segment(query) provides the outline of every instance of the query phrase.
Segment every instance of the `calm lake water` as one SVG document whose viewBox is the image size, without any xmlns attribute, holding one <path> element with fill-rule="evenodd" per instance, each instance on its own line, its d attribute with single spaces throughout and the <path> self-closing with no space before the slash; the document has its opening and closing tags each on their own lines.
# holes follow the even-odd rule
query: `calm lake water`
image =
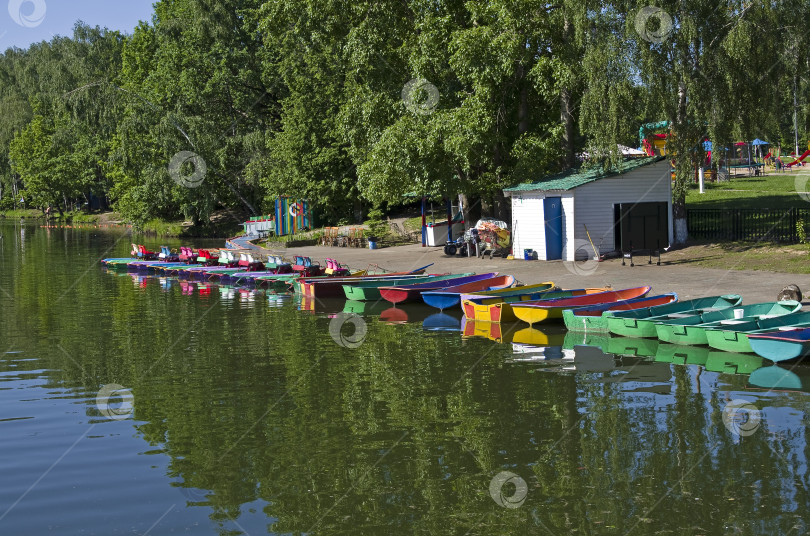
<svg viewBox="0 0 810 536">
<path fill-rule="evenodd" d="M 806 366 L 776 368 L 753 357 L 696 350 L 686 354 L 628 340 L 576 337 L 557 328 L 543 332 L 512 324 L 500 332 L 485 325 L 463 325 L 458 314 L 433 316 L 429 309 L 302 302 L 290 297 L 103 271 L 99 258 L 128 255 L 130 238 L 122 234 L 81 230 L 53 230 L 0 222 L 0 534 L 231 534 L 805 534 L 809 496 L 807 412 L 810 407 L 810 372 Z"/>
</svg>

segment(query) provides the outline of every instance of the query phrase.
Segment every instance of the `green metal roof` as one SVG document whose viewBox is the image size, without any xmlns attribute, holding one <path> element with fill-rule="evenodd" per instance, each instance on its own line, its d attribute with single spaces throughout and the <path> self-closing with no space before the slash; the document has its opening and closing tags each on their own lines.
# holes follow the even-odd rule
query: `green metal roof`
<svg viewBox="0 0 810 536">
<path fill-rule="evenodd" d="M 571 170 L 546 177 L 536 182 L 522 183 L 510 188 L 505 188 L 504 192 L 542 191 L 555 190 L 570 190 L 580 186 L 600 179 L 625 173 L 646 165 L 663 160 L 666 157 L 656 156 L 633 159 L 622 162 L 618 167 L 607 170 L 600 167 L 596 167 L 585 170 Z"/>
</svg>

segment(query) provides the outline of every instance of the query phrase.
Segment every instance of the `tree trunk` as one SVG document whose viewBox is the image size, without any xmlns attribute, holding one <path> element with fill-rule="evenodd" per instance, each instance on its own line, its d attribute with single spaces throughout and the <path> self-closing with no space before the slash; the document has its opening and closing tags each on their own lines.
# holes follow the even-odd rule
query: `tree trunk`
<svg viewBox="0 0 810 536">
<path fill-rule="evenodd" d="M 574 152 L 574 144 L 575 128 L 573 109 L 572 111 L 570 88 L 566 85 L 560 89 L 560 118 L 564 128 L 562 141 L 563 157 L 562 169 L 566 170 L 575 166 L 576 162 Z M 566 50 L 570 42 L 571 25 L 566 16 L 563 23 L 562 34 L 562 49 Z"/>
<path fill-rule="evenodd" d="M 461 208 L 462 216 L 465 226 L 465 230 L 473 226 L 472 225 L 469 220 L 468 199 L 466 195 L 461 192 L 458 196 L 458 203 Z"/>
<path fill-rule="evenodd" d="M 685 202 L 686 184 L 691 175 L 691 153 L 687 149 L 688 141 L 690 136 L 687 132 L 687 94 L 685 81 L 681 77 L 678 87 L 678 105 L 674 131 L 676 143 L 676 171 L 672 202 L 673 212 L 673 237 L 674 245 L 681 245 L 686 243 L 688 239 Z"/>
<path fill-rule="evenodd" d="M 507 223 L 511 227 L 511 201 L 505 197 L 502 190 L 497 190 L 493 196 L 494 212 L 494 217 Z"/>
<path fill-rule="evenodd" d="M 354 220 L 356 224 L 363 224 L 363 211 L 361 202 L 359 198 L 355 197 L 353 201 L 353 210 Z"/>
<path fill-rule="evenodd" d="M 525 83 L 525 74 L 523 65 L 519 63 L 517 70 L 518 83 L 521 88 L 519 96 L 518 111 L 518 134 L 521 135 L 528 131 L 529 126 L 528 101 L 528 89 Z"/>
<path fill-rule="evenodd" d="M 571 96 L 568 88 L 562 88 L 560 94 L 561 118 L 564 128 L 562 141 L 564 158 L 563 165 L 563 169 L 566 170 L 575 166 L 574 141 L 574 120 L 573 111 L 571 105 Z"/>
</svg>

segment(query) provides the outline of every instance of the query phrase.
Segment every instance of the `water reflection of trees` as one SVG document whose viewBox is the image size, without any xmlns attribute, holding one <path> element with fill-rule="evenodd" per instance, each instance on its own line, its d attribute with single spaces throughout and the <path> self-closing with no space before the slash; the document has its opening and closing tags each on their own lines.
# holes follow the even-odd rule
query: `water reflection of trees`
<svg viewBox="0 0 810 536">
<path fill-rule="evenodd" d="M 160 292 L 155 286 L 139 292 L 128 279 L 98 272 L 77 279 L 78 249 L 93 246 L 79 242 L 64 250 L 64 266 L 50 266 L 47 278 L 35 270 L 14 272 L 14 310 L 26 314 L 8 316 L 2 330 L 27 330 L 52 371 L 52 382 L 92 394 L 103 384 L 116 382 L 134 391 L 137 430 L 150 445 L 163 448 L 171 459 L 167 482 L 205 491 L 189 495 L 189 507 L 210 507 L 216 524 L 238 518 L 244 505 L 263 499 L 270 531 L 284 533 L 543 533 L 546 527 L 553 533 L 789 533 L 807 506 L 806 431 L 795 411 L 788 428 L 770 436 L 767 423 L 752 436 L 738 439 L 723 426 L 722 411 L 735 378 L 708 373 L 697 379 L 693 367 L 671 366 L 670 395 L 648 393 L 620 377 L 622 372 L 544 373 L 533 366 L 505 363 L 510 347 L 485 340 L 463 340 L 456 334 L 422 332 L 418 325 L 386 325 L 370 319 L 366 342 L 355 350 L 338 347 L 329 336 L 328 319 L 299 312 L 292 307 L 247 309 L 217 306 L 217 299 Z M 525 505 L 513 510 L 498 507 L 488 495 L 491 477 L 505 468 L 523 477 L 530 487 Z M 769 394 L 775 406 L 805 408 L 804 394 Z M 669 366 L 639 359 L 626 367 Z M 54 299 L 75 283 L 63 300 Z M 72 359 L 54 350 L 57 343 Z"/>
</svg>

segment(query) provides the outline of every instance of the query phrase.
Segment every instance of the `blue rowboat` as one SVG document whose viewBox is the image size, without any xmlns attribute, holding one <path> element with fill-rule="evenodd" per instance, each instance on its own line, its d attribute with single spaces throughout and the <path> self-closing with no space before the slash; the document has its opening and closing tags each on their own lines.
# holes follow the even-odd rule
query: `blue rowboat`
<svg viewBox="0 0 810 536">
<path fill-rule="evenodd" d="M 505 276 L 495 275 L 493 277 L 432 291 L 425 291 L 421 293 L 421 297 L 427 305 L 438 308 L 442 310 L 457 306 L 461 303 L 461 295 L 468 292 L 496 290 L 512 287 L 516 281 L 515 276 L 507 275 Z"/>
<path fill-rule="evenodd" d="M 810 328 L 796 328 L 798 329 L 781 330 L 749 335 L 748 339 L 752 349 L 755 353 L 774 362 L 779 362 L 793 359 L 802 358 L 810 353 Z"/>
</svg>

